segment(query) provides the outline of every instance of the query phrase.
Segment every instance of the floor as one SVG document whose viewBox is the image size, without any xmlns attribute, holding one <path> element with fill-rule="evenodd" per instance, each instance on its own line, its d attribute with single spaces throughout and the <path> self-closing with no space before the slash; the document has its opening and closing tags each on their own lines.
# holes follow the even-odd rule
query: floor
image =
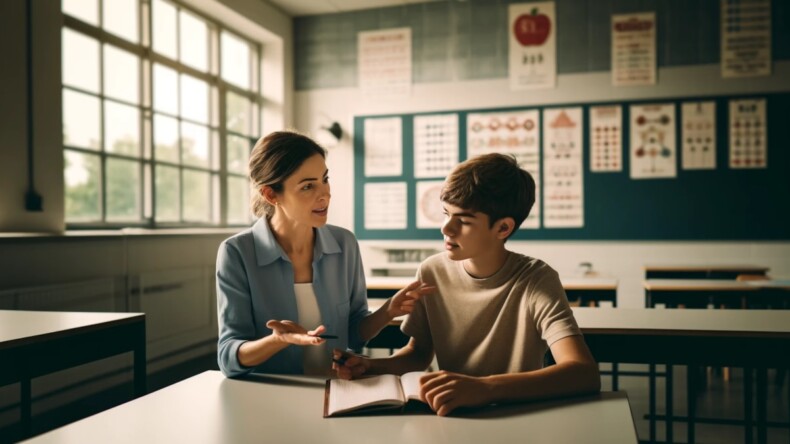
<svg viewBox="0 0 790 444">
<path fill-rule="evenodd" d="M 708 369 L 704 371 L 707 376 L 706 386 L 697 394 L 697 417 L 739 419 L 744 418 L 743 403 L 743 373 L 741 369 L 731 369 L 729 380 L 724 380 L 722 369 Z M 649 411 L 648 378 L 641 376 L 621 376 L 619 390 L 627 391 L 639 439 L 646 442 L 649 438 L 649 422 L 646 417 Z M 790 423 L 790 404 L 788 398 L 788 386 L 790 382 L 786 376 L 781 384 L 777 384 L 776 371 L 772 370 L 768 374 L 769 384 L 767 395 L 767 421 Z M 696 443 L 724 444 L 745 442 L 744 427 L 734 425 L 707 424 L 699 424 L 695 425 Z M 687 415 L 686 367 L 676 366 L 673 370 L 673 409 L 675 417 Z M 768 427 L 768 443 L 790 444 L 790 429 Z M 658 416 L 665 414 L 665 404 L 664 400 L 665 382 L 664 378 L 658 378 L 656 384 Z M 686 442 L 687 427 L 685 422 L 675 422 L 673 429 L 673 442 Z M 656 427 L 656 438 L 658 442 L 665 442 L 665 425 L 663 421 L 658 421 Z M 646 371 L 648 366 L 640 365 L 620 365 L 621 370 Z M 611 376 L 602 376 L 602 386 L 604 390 L 611 390 Z M 609 369 L 608 365 L 602 363 L 602 369 Z M 663 366 L 659 366 L 657 371 L 663 371 Z"/>
</svg>

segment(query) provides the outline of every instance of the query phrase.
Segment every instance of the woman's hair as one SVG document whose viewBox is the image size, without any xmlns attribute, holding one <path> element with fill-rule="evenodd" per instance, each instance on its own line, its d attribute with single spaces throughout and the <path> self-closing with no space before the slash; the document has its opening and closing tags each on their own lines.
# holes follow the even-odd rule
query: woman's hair
<svg viewBox="0 0 790 444">
<path fill-rule="evenodd" d="M 531 175 L 519 166 L 514 157 L 496 153 L 490 153 L 472 158 L 456 166 L 447 178 L 440 195 L 442 201 L 466 210 L 485 213 L 489 218 L 490 227 L 504 217 L 513 217 L 515 224 L 513 234 L 528 216 L 535 202 L 536 184 Z"/>
<path fill-rule="evenodd" d="M 256 143 L 252 150 L 249 160 L 249 174 L 251 189 L 251 209 L 257 218 L 266 215 L 267 219 L 274 214 L 274 207 L 265 200 L 261 193 L 261 186 L 269 186 L 276 192 L 283 192 L 283 182 L 289 177 L 309 158 L 317 154 L 325 158 L 326 154 L 325 150 L 307 136 L 291 131 L 278 131 L 261 138 Z"/>
</svg>

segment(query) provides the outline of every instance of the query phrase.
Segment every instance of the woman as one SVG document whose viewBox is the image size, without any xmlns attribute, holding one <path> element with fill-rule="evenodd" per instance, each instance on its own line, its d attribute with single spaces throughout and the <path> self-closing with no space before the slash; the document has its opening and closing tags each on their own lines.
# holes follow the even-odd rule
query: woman
<svg viewBox="0 0 790 444">
<path fill-rule="evenodd" d="M 331 348 L 360 348 L 395 317 L 411 312 L 415 301 L 433 289 L 416 282 L 403 289 L 374 313 L 368 313 L 364 273 L 358 245 L 352 233 L 342 228 L 326 224 L 330 198 L 330 188 L 324 150 L 308 137 L 292 132 L 275 132 L 259 140 L 250 155 L 249 170 L 253 190 L 251 202 L 253 213 L 260 218 L 252 227 L 224 241 L 219 248 L 216 270 L 219 326 L 218 363 L 225 376 L 233 377 L 252 372 L 327 375 L 331 367 Z"/>
</svg>

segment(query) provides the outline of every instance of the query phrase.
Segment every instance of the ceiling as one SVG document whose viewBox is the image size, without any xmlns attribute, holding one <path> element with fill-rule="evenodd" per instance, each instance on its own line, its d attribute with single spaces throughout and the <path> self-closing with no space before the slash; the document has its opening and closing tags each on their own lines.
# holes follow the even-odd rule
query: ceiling
<svg viewBox="0 0 790 444">
<path fill-rule="evenodd" d="M 297 16 L 327 14 L 364 9 L 372 9 L 393 6 L 422 3 L 429 1 L 442 1 L 440 0 L 263 0 L 273 5 L 287 14 L 292 17 Z"/>
</svg>

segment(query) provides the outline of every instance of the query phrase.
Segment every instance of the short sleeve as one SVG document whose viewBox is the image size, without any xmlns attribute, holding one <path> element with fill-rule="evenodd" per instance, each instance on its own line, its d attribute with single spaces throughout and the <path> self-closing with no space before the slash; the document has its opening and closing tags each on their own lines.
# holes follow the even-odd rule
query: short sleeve
<svg viewBox="0 0 790 444">
<path fill-rule="evenodd" d="M 568 302 L 566 294 L 556 271 L 549 269 L 540 277 L 530 289 L 530 305 L 536 328 L 542 339 L 550 346 L 556 341 L 566 337 L 581 334 Z"/>
</svg>

